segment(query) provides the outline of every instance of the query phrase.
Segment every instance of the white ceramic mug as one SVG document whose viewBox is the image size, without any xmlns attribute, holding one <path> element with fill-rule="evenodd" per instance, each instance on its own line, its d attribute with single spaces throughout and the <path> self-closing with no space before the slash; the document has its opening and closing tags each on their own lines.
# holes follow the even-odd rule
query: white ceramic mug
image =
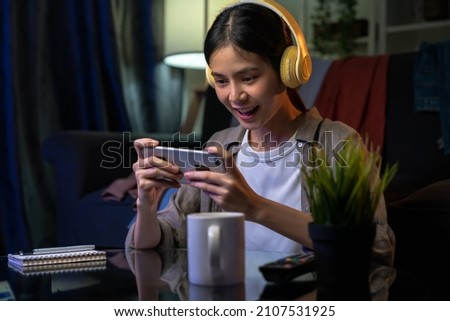
<svg viewBox="0 0 450 321">
<path fill-rule="evenodd" d="M 187 235 L 188 257 L 188 278 L 190 283 L 201 285 L 225 285 L 238 284 L 244 282 L 245 271 L 244 214 L 235 212 L 214 212 L 210 213 L 195 213 L 187 216 Z"/>
</svg>

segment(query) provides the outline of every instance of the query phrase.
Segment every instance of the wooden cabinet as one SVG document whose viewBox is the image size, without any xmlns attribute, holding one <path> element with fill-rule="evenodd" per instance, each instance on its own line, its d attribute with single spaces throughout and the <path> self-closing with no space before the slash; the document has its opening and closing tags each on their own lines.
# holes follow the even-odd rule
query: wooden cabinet
<svg viewBox="0 0 450 321">
<path fill-rule="evenodd" d="M 424 41 L 435 42 L 450 39 L 450 28 L 449 7 L 448 0 L 441 1 L 437 0 L 374 0 L 379 3 L 377 23 L 378 25 L 378 34 L 377 53 L 395 53 L 410 52 L 418 49 L 419 44 Z"/>
<path fill-rule="evenodd" d="M 373 54 L 376 50 L 376 9 L 376 4 L 378 0 L 358 0 L 356 11 L 356 19 L 367 21 L 367 35 L 356 38 L 357 48 L 354 54 Z M 315 50 L 313 44 L 314 30 L 314 26 L 313 16 L 318 3 L 318 0 L 278 0 L 278 2 L 288 9 L 296 19 L 302 29 L 309 48 L 312 55 L 320 55 Z M 335 58 L 332 54 L 326 57 Z"/>
<path fill-rule="evenodd" d="M 359 46 L 354 54 L 389 54 L 416 51 L 422 41 L 436 42 L 450 39 L 450 9 L 449 0 L 358 0 L 357 11 L 357 19 L 367 19 L 368 27 L 367 36 L 355 39 Z M 278 2 L 290 10 L 299 23 L 305 35 L 310 51 L 314 54 L 313 40 L 314 34 L 312 16 L 318 0 L 279 0 Z"/>
</svg>

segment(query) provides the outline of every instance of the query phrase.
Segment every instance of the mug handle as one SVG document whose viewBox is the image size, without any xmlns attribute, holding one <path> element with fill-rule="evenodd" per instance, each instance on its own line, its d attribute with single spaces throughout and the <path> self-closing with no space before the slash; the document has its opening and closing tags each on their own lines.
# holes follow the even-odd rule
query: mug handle
<svg viewBox="0 0 450 321">
<path fill-rule="evenodd" d="M 220 265 L 220 251 L 219 253 L 220 245 L 220 227 L 216 225 L 212 225 L 208 227 L 208 255 L 210 264 L 211 272 L 211 276 L 213 279 L 217 279 L 221 276 Z"/>
</svg>

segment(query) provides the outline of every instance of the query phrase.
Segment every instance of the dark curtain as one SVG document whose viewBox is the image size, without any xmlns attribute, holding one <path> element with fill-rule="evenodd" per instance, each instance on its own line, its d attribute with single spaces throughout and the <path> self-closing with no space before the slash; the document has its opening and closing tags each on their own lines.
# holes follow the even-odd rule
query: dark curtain
<svg viewBox="0 0 450 321">
<path fill-rule="evenodd" d="M 135 0 L 131 1 L 117 0 L 111 0 L 112 7 L 113 19 L 116 31 L 119 56 L 124 95 L 127 106 L 131 126 L 134 131 L 142 132 L 155 130 L 157 126 L 157 118 L 153 117 L 155 112 L 155 83 L 154 74 L 156 55 L 156 50 L 153 41 L 152 29 L 153 25 L 152 16 L 152 1 L 146 0 Z"/>
<path fill-rule="evenodd" d="M 0 170 L 1 232 L 6 252 L 11 252 L 26 248 L 51 245 L 54 237 L 54 197 L 52 171 L 42 158 L 41 147 L 43 140 L 50 134 L 57 131 L 74 129 L 91 130 L 128 131 L 132 129 L 124 91 L 122 58 L 119 54 L 125 49 L 116 42 L 124 34 L 116 33 L 113 15 L 114 5 L 121 1 L 102 0 L 0 0 Z M 145 67 L 146 80 L 140 79 L 141 92 L 147 94 L 144 98 L 147 116 L 154 112 L 154 99 L 152 79 L 147 75 L 152 73 L 153 56 L 144 54 L 153 51 L 151 31 L 145 29 L 151 28 L 151 1 L 123 1 L 134 5 L 133 12 L 140 12 L 142 37 L 141 49 L 134 48 L 134 52 L 142 51 L 140 60 Z"/>
<path fill-rule="evenodd" d="M 18 153 L 18 138 L 16 135 L 16 129 L 13 90 L 11 35 L 12 33 L 11 18 L 10 13 L 11 9 L 9 1 L 1 1 L 0 4 L 0 207 L 0 214 L 1 232 L 3 236 L 3 251 L 13 249 L 18 249 L 27 246 L 29 241 L 22 200 L 19 165 L 17 157 Z"/>
<path fill-rule="evenodd" d="M 161 132 L 170 133 L 177 132 L 180 127 L 183 83 L 183 70 L 169 67 L 162 63 L 164 42 L 164 0 L 111 0 L 114 21 L 116 32 L 124 95 L 131 126 L 134 132 Z"/>
</svg>

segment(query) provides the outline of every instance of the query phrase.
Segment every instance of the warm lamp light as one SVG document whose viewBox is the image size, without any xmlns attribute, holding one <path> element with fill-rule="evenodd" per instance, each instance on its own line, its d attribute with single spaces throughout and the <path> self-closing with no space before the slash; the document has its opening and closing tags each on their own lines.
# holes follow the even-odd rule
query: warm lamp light
<svg viewBox="0 0 450 321">
<path fill-rule="evenodd" d="M 164 63 L 169 66 L 178 68 L 187 69 L 204 70 L 207 65 L 204 56 L 203 52 L 188 52 L 184 53 L 178 53 L 169 55 L 164 58 Z"/>
<path fill-rule="evenodd" d="M 164 58 L 163 62 L 168 66 L 183 69 L 183 73 L 187 70 L 205 70 L 207 65 L 206 61 L 202 52 L 185 52 L 183 53 L 178 53 L 169 55 Z M 186 117 L 182 123 L 179 130 L 183 133 L 189 133 L 193 130 L 204 94 L 206 89 L 205 84 L 200 87 L 192 88 L 192 97 L 187 108 L 187 113 Z M 202 74 L 204 77 L 204 72 Z"/>
</svg>

